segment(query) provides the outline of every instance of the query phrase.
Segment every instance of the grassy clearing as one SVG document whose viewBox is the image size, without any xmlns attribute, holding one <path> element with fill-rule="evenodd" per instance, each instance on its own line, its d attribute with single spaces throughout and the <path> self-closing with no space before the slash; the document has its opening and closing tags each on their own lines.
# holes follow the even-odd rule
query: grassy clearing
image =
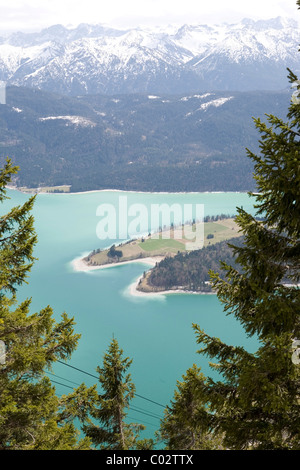
<svg viewBox="0 0 300 470">
<path fill-rule="evenodd" d="M 184 243 L 174 239 L 150 239 L 150 238 L 142 242 L 139 243 L 139 247 L 143 250 L 148 252 L 159 251 L 163 251 L 165 250 L 173 252 L 181 251 L 185 250 L 185 246 Z"/>
<path fill-rule="evenodd" d="M 212 244 L 232 238 L 241 236 L 241 233 L 239 232 L 239 228 L 233 219 L 225 219 L 215 222 L 211 222 L 205 223 L 204 228 L 204 232 L 205 240 L 204 245 Z M 208 234 L 212 234 L 215 236 L 210 239 L 206 239 Z"/>
<path fill-rule="evenodd" d="M 220 223 L 214 222 L 206 222 L 204 226 L 204 232 L 206 237 L 208 235 L 206 234 L 220 232 L 226 230 L 228 228 Z"/>
<path fill-rule="evenodd" d="M 88 263 L 92 265 L 102 265 L 120 263 L 148 257 L 163 256 L 173 256 L 179 251 L 186 251 L 185 243 L 189 240 L 184 237 L 184 227 L 180 228 L 170 229 L 169 238 L 162 238 L 162 233 L 159 234 L 159 238 L 154 238 L 150 236 L 141 239 L 133 240 L 127 243 L 118 245 L 117 249 L 122 251 L 122 256 L 119 260 L 117 257 L 113 258 L 108 256 L 108 249 L 90 255 L 87 259 Z M 214 222 L 204 222 L 204 246 L 211 244 L 217 243 L 221 241 L 240 236 L 240 232 L 238 231 L 238 227 L 233 219 L 224 219 Z M 210 238 L 206 236 L 210 234 L 214 236 Z M 192 229 L 196 231 L 196 225 Z"/>
</svg>

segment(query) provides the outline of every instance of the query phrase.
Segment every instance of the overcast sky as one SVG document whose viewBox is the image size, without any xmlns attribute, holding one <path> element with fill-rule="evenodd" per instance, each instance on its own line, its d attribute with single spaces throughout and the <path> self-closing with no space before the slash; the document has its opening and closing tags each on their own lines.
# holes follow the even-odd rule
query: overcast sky
<svg viewBox="0 0 300 470">
<path fill-rule="evenodd" d="M 243 18 L 261 19 L 272 18 L 279 16 L 290 17 L 300 21 L 300 11 L 297 7 L 296 0 L 211 0 L 101 0 L 24 0 L 0 0 L 0 34 L 16 31 L 37 31 L 54 24 L 62 24 L 66 26 L 75 26 L 81 23 L 99 23 L 122 28 L 144 26 L 175 24 L 181 25 L 186 23 L 193 24 L 206 24 L 238 21 Z"/>
</svg>

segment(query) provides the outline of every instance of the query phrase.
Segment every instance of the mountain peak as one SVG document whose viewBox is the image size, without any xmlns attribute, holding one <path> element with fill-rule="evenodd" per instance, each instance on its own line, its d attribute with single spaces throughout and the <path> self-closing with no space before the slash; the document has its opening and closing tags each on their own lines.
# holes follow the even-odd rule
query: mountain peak
<svg viewBox="0 0 300 470">
<path fill-rule="evenodd" d="M 240 23 L 212 25 L 198 24 L 191 25 L 187 24 L 174 28 L 139 28 L 124 30 L 114 29 L 102 24 L 83 24 L 67 28 L 61 25 L 54 25 L 37 33 L 18 33 L 0 43 L 0 79 L 14 85 L 36 87 L 56 92 L 58 84 L 60 93 L 70 94 L 79 92 L 108 94 L 121 93 L 144 92 L 155 95 L 163 92 L 178 93 L 192 91 L 262 89 L 281 89 L 286 87 L 286 67 L 292 68 L 296 74 L 299 69 L 298 45 L 300 41 L 300 28 L 294 19 L 278 17 L 267 20 L 256 20 L 245 18 Z"/>
<path fill-rule="evenodd" d="M 244 25 L 252 28 L 255 30 L 261 30 L 261 31 L 270 29 L 279 30 L 290 28 L 295 29 L 299 28 L 297 21 L 291 18 L 277 16 L 279 17 L 269 19 L 261 20 L 256 20 L 245 18 L 240 22 Z"/>
</svg>

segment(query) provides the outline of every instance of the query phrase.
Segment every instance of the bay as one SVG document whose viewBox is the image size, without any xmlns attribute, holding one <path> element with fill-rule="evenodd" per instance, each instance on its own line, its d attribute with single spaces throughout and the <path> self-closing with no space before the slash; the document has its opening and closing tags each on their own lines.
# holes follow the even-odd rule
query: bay
<svg viewBox="0 0 300 470">
<path fill-rule="evenodd" d="M 107 191 L 64 194 L 37 194 L 33 213 L 38 239 L 34 254 L 37 258 L 26 285 L 19 288 L 18 299 L 32 298 L 32 311 L 38 311 L 48 305 L 54 309 L 54 316 L 58 321 L 63 310 L 76 320 L 76 333 L 81 333 L 79 345 L 68 364 L 74 368 L 61 364 L 56 364 L 50 376 L 59 395 L 70 392 L 73 387 L 83 382 L 89 385 L 97 384 L 96 367 L 100 364 L 112 338 L 116 338 L 125 355 L 133 359 L 130 370 L 137 394 L 128 415 L 129 422 L 143 422 L 147 428 L 142 437 L 152 437 L 159 426 L 159 418 L 163 416 L 163 408 L 172 399 L 176 383 L 193 363 L 201 367 L 204 374 L 214 376 L 206 358 L 197 354 L 198 347 L 192 325 L 196 323 L 208 333 L 230 344 L 243 346 L 254 351 L 257 345 L 255 339 L 246 337 L 242 328 L 233 317 L 225 314 L 222 306 L 215 295 L 202 295 L 175 293 L 165 295 L 136 297 L 130 294 L 129 287 L 149 266 L 144 263 L 135 263 L 86 272 L 75 272 L 72 266 L 72 260 L 97 248 L 103 248 L 120 240 L 99 240 L 96 231 L 98 221 L 97 208 L 102 204 L 110 204 L 118 208 L 121 197 L 126 197 L 128 205 L 140 204 L 150 209 L 152 204 L 204 204 L 204 215 L 235 214 L 238 206 L 253 214 L 253 199 L 245 193 L 178 193 L 172 194 Z M 1 214 L 5 213 L 9 207 L 23 203 L 29 196 L 18 191 L 8 190 L 11 199 L 2 205 Z"/>
</svg>

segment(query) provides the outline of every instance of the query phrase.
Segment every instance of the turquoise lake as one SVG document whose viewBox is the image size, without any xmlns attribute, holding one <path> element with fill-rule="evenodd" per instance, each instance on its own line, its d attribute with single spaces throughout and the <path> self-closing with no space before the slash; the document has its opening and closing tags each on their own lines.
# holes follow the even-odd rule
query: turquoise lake
<svg viewBox="0 0 300 470">
<path fill-rule="evenodd" d="M 152 436 L 159 426 L 159 417 L 163 417 L 163 405 L 168 404 L 172 398 L 177 382 L 195 362 L 205 375 L 213 375 L 206 359 L 197 353 L 198 346 L 192 326 L 195 322 L 208 333 L 230 344 L 244 346 L 251 351 L 256 348 L 255 340 L 246 337 L 242 328 L 233 317 L 226 315 L 216 295 L 200 295 L 177 293 L 153 297 L 137 297 L 130 295 L 128 288 L 149 266 L 143 263 L 135 263 L 87 272 L 75 272 L 72 267 L 72 260 L 92 250 L 110 245 L 119 240 L 99 240 L 95 230 L 99 219 L 96 214 L 97 206 L 105 203 L 117 206 L 120 195 L 127 197 L 129 204 L 142 204 L 148 207 L 155 203 L 204 204 L 204 215 L 236 214 L 236 207 L 242 207 L 253 214 L 253 199 L 245 193 L 156 194 L 148 193 L 128 193 L 113 191 L 71 194 L 38 194 L 34 207 L 35 227 L 39 238 L 34 254 L 38 258 L 30 274 L 29 284 L 19 289 L 18 301 L 26 297 L 32 297 L 32 313 L 50 304 L 54 311 L 54 317 L 58 320 L 63 310 L 76 319 L 76 332 L 81 334 L 79 345 L 68 364 L 94 375 L 97 365 L 101 365 L 103 357 L 113 336 L 117 339 L 125 355 L 133 359 L 130 371 L 138 396 L 134 400 L 128 416 L 130 422 L 144 423 L 146 427 L 143 437 Z M 94 378 L 62 364 L 57 364 L 50 378 L 62 384 L 55 384 L 58 395 L 71 392 L 71 388 L 83 382 L 90 386 L 97 382 Z M 5 213 L 9 206 L 23 203 L 29 196 L 9 189 L 10 200 L 2 205 L 1 214 Z"/>
</svg>

